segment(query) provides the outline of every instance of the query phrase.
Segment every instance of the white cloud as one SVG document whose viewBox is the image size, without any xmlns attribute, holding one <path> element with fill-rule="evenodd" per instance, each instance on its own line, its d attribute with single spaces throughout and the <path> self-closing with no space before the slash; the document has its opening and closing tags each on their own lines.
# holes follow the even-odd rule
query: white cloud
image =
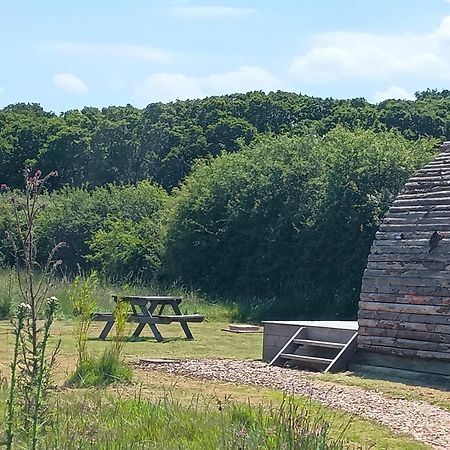
<svg viewBox="0 0 450 450">
<path fill-rule="evenodd" d="M 398 86 L 391 86 L 383 91 L 379 91 L 374 94 L 373 99 L 376 103 L 381 102 L 388 99 L 397 99 L 414 100 L 415 96 L 410 93 L 404 89 Z"/>
<path fill-rule="evenodd" d="M 70 92 L 80 94 L 85 94 L 88 90 L 87 86 L 81 79 L 74 75 L 69 73 L 58 73 L 53 75 L 53 80 L 54 84 L 60 89 Z"/>
<path fill-rule="evenodd" d="M 406 33 L 386 35 L 365 33 L 347 32 L 324 33 L 313 36 L 311 48 L 304 53 L 293 58 L 291 62 L 291 72 L 301 80 L 315 82 L 324 82 L 344 79 L 385 80 L 397 75 L 419 76 L 424 75 L 444 79 L 450 78 L 450 17 L 444 17 L 438 28 L 427 34 Z"/>
<path fill-rule="evenodd" d="M 111 57 L 123 59 L 140 60 L 148 62 L 161 63 L 170 61 L 173 57 L 173 53 L 167 50 L 155 47 L 135 45 L 117 44 L 97 44 L 81 43 L 61 41 L 43 44 L 44 49 L 53 52 L 66 55 L 73 55 L 95 57 Z"/>
<path fill-rule="evenodd" d="M 168 101 L 202 98 L 209 95 L 216 95 L 250 91 L 255 90 L 271 91 L 286 88 L 282 82 L 272 74 L 264 69 L 254 66 L 242 66 L 238 70 L 219 74 L 210 74 L 206 76 L 200 77 L 187 76 L 179 73 L 157 73 L 150 76 L 140 83 L 137 84 L 134 94 L 134 99 L 141 104 L 146 104 L 151 102 L 160 101 L 166 102 Z"/>
<path fill-rule="evenodd" d="M 245 92 L 253 90 L 259 90 L 268 91 L 281 89 L 284 84 L 271 73 L 264 69 L 254 66 L 241 66 L 238 70 L 219 74 L 210 74 L 201 81 L 202 83 L 208 91 L 217 93 L 224 92 L 230 93 L 237 92 Z"/>
<path fill-rule="evenodd" d="M 175 6 L 169 9 L 169 12 L 173 15 L 191 18 L 207 19 L 216 18 L 234 18 L 251 15 L 255 12 L 255 9 L 246 7 L 211 6 L 190 5 L 186 6 Z"/>
<path fill-rule="evenodd" d="M 156 73 L 148 77 L 137 85 L 135 90 L 134 97 L 137 101 L 148 103 L 159 101 L 166 102 L 178 99 L 183 100 L 190 98 L 201 98 L 205 96 L 198 81 L 194 78 L 177 73 Z"/>
</svg>

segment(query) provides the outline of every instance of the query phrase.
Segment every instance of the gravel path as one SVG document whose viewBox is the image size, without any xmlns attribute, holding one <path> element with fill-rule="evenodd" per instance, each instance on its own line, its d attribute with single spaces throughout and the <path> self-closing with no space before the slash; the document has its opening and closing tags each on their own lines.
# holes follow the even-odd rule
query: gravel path
<svg viewBox="0 0 450 450">
<path fill-rule="evenodd" d="M 140 367 L 147 370 L 158 370 L 189 377 L 251 385 L 274 389 L 278 389 L 288 393 L 305 395 L 329 407 L 335 408 L 355 414 L 364 418 L 378 421 L 395 431 L 408 434 L 417 440 L 427 444 L 436 449 L 443 450 L 450 450 L 450 413 L 425 402 L 388 397 L 377 391 L 364 390 L 360 388 L 341 385 L 308 378 L 301 371 L 277 367 L 269 367 L 266 363 L 248 361 L 226 360 L 190 360 L 158 364 L 141 362 Z"/>
</svg>

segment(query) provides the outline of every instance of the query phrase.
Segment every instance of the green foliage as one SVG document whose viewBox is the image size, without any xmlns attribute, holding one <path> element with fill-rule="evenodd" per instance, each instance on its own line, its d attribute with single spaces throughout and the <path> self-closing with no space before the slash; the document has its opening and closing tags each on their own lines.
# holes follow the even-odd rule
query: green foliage
<svg viewBox="0 0 450 450">
<path fill-rule="evenodd" d="M 177 193 L 167 235 L 165 260 L 168 276 L 209 292 L 220 293 L 225 297 L 237 298 L 254 317 L 288 317 L 302 316 L 349 317 L 355 314 L 362 272 L 374 234 L 384 212 L 410 174 L 432 157 L 433 142 L 423 141 L 411 143 L 396 133 L 379 134 L 369 131 L 349 131 L 339 128 L 324 136 L 284 137 L 262 141 L 236 154 L 227 154 L 199 165 Z"/>
<path fill-rule="evenodd" d="M 104 228 L 95 232 L 90 241 L 90 248 L 93 254 L 87 256 L 88 261 L 93 262 L 103 276 L 108 279 L 152 281 L 156 276 L 161 264 L 160 256 L 162 252 L 162 223 L 156 213 L 153 217 L 147 217 L 138 222 L 127 219 L 109 219 L 106 223 Z"/>
<path fill-rule="evenodd" d="M 129 382 L 132 378 L 132 369 L 126 366 L 114 349 L 107 349 L 98 357 L 90 355 L 84 358 L 82 362 L 77 367 L 73 374 L 71 374 L 66 384 L 70 387 L 104 387 L 112 384 Z"/>
<path fill-rule="evenodd" d="M 365 257 L 379 220 L 409 174 L 429 159 L 433 140 L 426 143 L 420 138 L 450 139 L 450 96 L 447 90 L 430 89 L 416 93 L 416 101 L 388 100 L 374 105 L 361 98 L 347 100 L 325 99 L 285 92 L 253 92 L 162 104 L 151 104 L 142 110 L 131 107 L 87 108 L 65 112 L 58 117 L 35 104 L 10 105 L 0 111 L 0 181 L 13 188 L 19 186 L 23 162 L 42 168 L 58 168 L 60 176 L 47 182 L 46 208 L 37 215 L 38 263 L 44 264 L 50 249 L 60 241 L 68 243 L 59 253 L 64 262 L 60 269 L 65 276 L 96 269 L 102 278 L 117 281 L 139 280 L 154 284 L 164 268 L 165 284 L 184 283 L 214 296 L 240 301 L 242 317 L 289 316 L 299 314 L 349 317 L 354 313 Z M 12 223 L 11 207 L 0 197 L 0 265 L 13 265 L 13 250 L 4 232 Z M 171 211 L 168 192 L 175 191 L 175 211 Z M 171 216 L 168 237 L 166 216 Z M 5 315 L 9 305 L 0 307 Z"/>
<path fill-rule="evenodd" d="M 119 398 L 99 392 L 59 401 L 54 420 L 48 428 L 46 447 L 74 449 L 79 448 L 97 448 L 101 449 L 134 447 L 139 449 L 150 448 L 167 450 L 242 449 L 336 450 L 347 448 L 348 444 L 346 437 L 347 429 L 345 425 L 332 430 L 330 421 L 323 417 L 320 411 L 312 411 L 307 407 L 299 407 L 292 398 L 278 407 L 256 406 L 249 404 L 242 405 L 219 399 L 193 398 L 186 406 L 174 400 L 167 394 L 157 402 L 150 402 L 137 396 L 130 398 Z M 70 429 L 76 429 L 77 433 L 72 433 Z"/>
<path fill-rule="evenodd" d="M 80 366 L 87 357 L 86 350 L 86 346 L 89 334 L 89 330 L 93 319 L 93 315 L 97 310 L 97 301 L 93 294 L 99 282 L 96 272 L 92 272 L 87 278 L 83 279 L 78 275 L 74 278 L 73 286 L 69 291 L 68 296 L 73 306 L 73 313 L 76 318 L 76 325 L 74 328 L 78 358 L 77 363 Z"/>
<path fill-rule="evenodd" d="M 121 297 L 117 297 L 116 303 L 116 307 L 114 311 L 115 327 L 115 331 L 114 345 L 112 353 L 114 353 L 118 361 L 120 361 L 122 356 L 124 338 L 125 336 L 125 330 L 128 319 L 130 312 L 130 304 L 122 299 Z"/>
<path fill-rule="evenodd" d="M 10 317 L 11 308 L 11 304 L 9 301 L 9 299 L 2 298 L 1 300 L 0 298 L 0 320 L 4 320 Z"/>
<path fill-rule="evenodd" d="M 8 319 L 11 313 L 13 305 L 16 301 L 17 296 L 15 291 L 16 285 L 16 281 L 13 270 L 10 270 L 5 273 L 6 276 L 0 276 L 0 320 Z"/>
<path fill-rule="evenodd" d="M 355 317 L 359 298 L 360 285 L 370 247 L 384 215 L 407 180 L 416 170 L 426 164 L 434 155 L 433 149 L 435 145 L 434 141 L 420 140 L 412 143 L 395 133 L 375 133 L 368 131 L 361 131 L 350 133 L 340 129 L 325 136 L 323 143 L 328 171 L 327 187 L 320 214 L 314 230 L 313 240 L 306 244 L 310 254 L 310 264 L 302 265 L 302 274 L 307 282 L 296 288 L 301 288 L 310 293 L 309 302 L 313 311 L 328 315 L 327 312 L 332 312 L 340 317 Z M 322 306 L 319 310 L 314 306 L 318 303 Z M 294 281 L 295 273 L 291 274 Z"/>
<path fill-rule="evenodd" d="M 419 137 L 431 137 L 449 141 L 450 97 L 447 90 L 429 89 L 416 94 L 417 101 L 390 100 L 374 105 L 361 98 L 345 100 L 315 97 L 280 91 L 267 94 L 259 91 L 168 103 L 153 103 L 142 110 L 132 107 L 87 108 L 65 112 L 59 116 L 45 111 L 37 104 L 25 104 L 9 105 L 0 111 L 0 181 L 12 187 L 20 186 L 21 170 L 25 164 L 34 165 L 44 171 L 58 168 L 61 177 L 51 183 L 51 188 L 59 188 L 65 185 L 94 187 L 112 183 L 134 184 L 143 180 L 151 180 L 169 190 L 178 185 L 189 173 L 196 160 L 225 151 L 235 151 L 265 134 L 279 135 L 287 133 L 304 134 L 311 131 L 322 135 L 339 125 L 352 129 L 363 128 L 378 131 L 395 129 L 409 139 L 415 140 Z"/>
<path fill-rule="evenodd" d="M 0 193 L 0 266 L 14 266 L 14 249 L 11 240 L 8 235 L 8 233 L 14 232 L 14 221 L 12 206 L 7 193 Z"/>
<path fill-rule="evenodd" d="M 87 355 L 86 350 L 87 333 L 91 322 L 92 312 L 88 317 L 87 314 L 95 307 L 95 303 L 92 297 L 92 289 L 97 280 L 95 275 L 91 275 L 84 282 L 83 286 L 84 290 L 76 295 L 77 303 L 83 310 L 83 314 L 87 317 L 79 319 L 79 326 L 77 329 L 77 343 L 78 359 L 77 366 L 74 372 L 67 381 L 67 386 L 76 387 L 106 386 L 113 383 L 120 383 L 129 382 L 132 377 L 132 370 L 125 365 L 122 356 L 126 326 L 130 309 L 129 303 L 123 301 L 118 297 L 114 313 L 115 325 L 115 334 L 112 347 L 107 349 L 98 357 L 95 355 Z"/>
<path fill-rule="evenodd" d="M 324 186 L 321 181 L 322 171 L 315 164 L 318 139 L 309 140 L 291 139 L 285 137 L 275 141 L 266 141 L 254 148 L 235 154 L 226 154 L 210 163 L 204 163 L 189 177 L 177 196 L 175 211 L 168 231 L 166 259 L 172 278 L 182 277 L 184 281 L 200 285 L 219 292 L 229 285 L 241 291 L 245 295 L 251 295 L 254 285 L 268 290 L 286 266 L 282 259 L 275 260 L 270 256 L 279 252 L 285 256 L 291 244 L 285 237 L 296 234 L 295 224 L 312 220 L 317 211 L 317 201 Z"/>
<path fill-rule="evenodd" d="M 73 273 L 80 268 L 89 268 L 87 260 L 94 262 L 93 266 L 99 269 L 102 274 L 113 277 L 121 277 L 129 274 L 147 276 L 149 280 L 159 263 L 160 222 L 167 199 L 167 194 L 161 189 L 145 181 L 135 186 L 121 186 L 109 185 L 89 191 L 81 188 L 66 188 L 52 194 L 47 201 L 47 206 L 39 218 L 38 231 L 40 238 L 40 254 L 44 255 L 54 242 L 67 242 L 60 254 L 64 264 L 63 269 Z M 145 249 L 139 249 L 141 255 L 130 255 L 126 248 L 134 238 L 138 241 L 135 246 L 143 241 L 145 237 L 149 239 L 145 243 Z M 121 222 L 129 226 L 120 230 Z M 109 254 L 107 247 L 110 243 L 112 247 Z M 140 266 L 145 259 L 146 266 Z M 151 272 L 143 273 L 144 269 Z M 90 242 L 94 251 L 90 247 Z"/>
</svg>

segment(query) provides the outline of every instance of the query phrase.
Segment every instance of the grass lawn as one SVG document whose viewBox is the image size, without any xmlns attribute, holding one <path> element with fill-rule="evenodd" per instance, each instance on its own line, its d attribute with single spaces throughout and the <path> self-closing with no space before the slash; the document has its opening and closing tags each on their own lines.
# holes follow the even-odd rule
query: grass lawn
<svg viewBox="0 0 450 450">
<path fill-rule="evenodd" d="M 206 321 L 200 324 L 192 323 L 190 327 L 195 339 L 194 341 L 187 340 L 179 324 L 175 323 L 158 327 L 166 340 L 161 343 L 156 342 L 150 331 L 144 331 L 139 339 L 127 341 L 124 347 L 124 353 L 126 360 L 131 362 L 141 358 L 172 358 L 177 359 L 212 358 L 260 359 L 262 352 L 262 334 L 235 334 L 220 330 L 228 327 L 228 323 Z M 61 339 L 61 348 L 58 360 L 57 375 L 61 379 L 74 368 L 76 351 L 73 333 L 73 322 L 69 320 L 56 321 L 52 329 L 52 343 Z M 0 324 L 0 338 L 5 345 L 0 346 L 0 373 L 8 370 L 8 355 L 12 353 L 13 336 L 11 332 L 10 324 L 3 320 Z M 97 338 L 103 326 L 99 323 L 94 323 L 91 332 L 92 339 L 88 343 L 89 352 L 99 353 L 110 345 L 109 340 L 101 341 Z M 135 325 L 129 324 L 127 334 L 131 335 Z M 114 328 L 109 336 L 113 337 Z"/>
<path fill-rule="evenodd" d="M 123 386 L 102 390 L 97 389 L 60 391 L 56 393 L 58 397 L 46 435 L 46 448 L 83 449 L 87 448 L 110 449 L 135 448 L 142 449 L 199 450 L 236 449 L 240 448 L 274 450 L 284 448 L 312 450 L 379 449 L 419 450 L 428 448 L 407 437 L 393 434 L 385 427 L 373 422 L 361 420 L 340 412 L 327 409 L 301 398 L 284 398 L 280 392 L 218 383 L 204 382 L 169 376 L 165 380 L 167 389 L 157 382 L 155 374 L 145 380 L 141 378 L 141 383 L 148 382 L 147 387 L 128 388 Z M 272 419 L 279 419 L 279 412 L 284 406 L 288 414 L 283 421 Z M 281 445 L 274 444 L 274 435 L 285 435 Z M 303 447 L 292 445 L 305 438 L 308 442 Z M 286 425 L 294 432 L 292 436 L 286 436 Z M 262 434 L 271 445 L 261 445 Z M 4 403 L 0 400 L 0 415 Z M 239 445 L 244 439 L 246 445 Z"/>
<path fill-rule="evenodd" d="M 166 339 L 163 343 L 156 342 L 149 331 L 145 331 L 140 339 L 127 341 L 124 347 L 124 353 L 127 361 L 131 362 L 142 358 L 172 358 L 176 359 L 213 358 L 260 359 L 262 352 L 262 334 L 234 334 L 221 330 L 228 326 L 227 322 L 206 321 L 200 324 L 192 324 L 191 329 L 196 340 L 186 341 L 179 324 L 161 326 L 160 329 Z M 130 386 L 115 387 L 113 391 L 123 397 L 133 397 L 137 391 L 146 397 L 156 400 L 168 395 L 180 402 L 190 403 L 192 399 L 199 396 L 210 401 L 219 399 L 241 403 L 250 402 L 254 404 L 276 405 L 283 401 L 283 394 L 274 390 L 224 383 L 190 379 L 181 376 L 151 372 L 135 371 L 135 383 Z M 313 404 L 312 408 L 331 422 L 334 432 L 338 433 L 347 423 L 352 422 L 346 434 L 352 442 L 373 448 L 418 449 L 426 447 L 407 437 L 394 434 L 386 427 L 374 422 L 353 418 L 346 414 Z M 440 406 L 450 406 L 450 396 L 448 392 L 425 388 L 412 388 L 404 384 L 385 381 L 378 381 L 353 375 L 334 374 L 330 375 L 316 374 L 311 376 L 333 382 L 354 385 L 367 389 L 377 389 L 391 395 L 422 399 Z M 59 320 L 54 323 L 52 342 L 61 339 L 61 348 L 55 375 L 58 384 L 62 384 L 75 365 L 75 342 L 72 332 L 74 323 L 70 320 Z M 5 378 L 8 374 L 8 362 L 12 347 L 13 338 L 9 322 L 3 321 L 0 325 L 0 337 L 5 345 L 0 346 L 0 372 Z M 99 353 L 111 343 L 96 339 L 103 325 L 94 322 L 91 332 L 92 339 L 87 343 L 90 352 Z M 67 391 L 67 395 L 82 396 L 86 391 Z M 310 400 L 296 397 L 296 401 L 304 404 Z M 134 325 L 130 324 L 127 335 L 131 335 Z"/>
<path fill-rule="evenodd" d="M 282 392 L 274 390 L 214 381 L 198 380 L 166 373 L 162 377 L 158 372 L 148 371 L 138 371 L 136 381 L 140 382 L 139 389 L 142 389 L 144 394 L 150 398 L 157 399 L 169 392 L 176 400 L 189 401 L 200 394 L 204 399 L 217 399 L 227 402 L 236 402 L 240 403 L 251 402 L 254 406 L 263 404 L 267 406 L 279 405 L 286 397 Z M 429 448 L 406 436 L 395 434 L 386 427 L 373 421 L 359 419 L 349 414 L 324 407 L 308 399 L 296 396 L 296 400 L 300 406 L 319 416 L 323 417 L 330 423 L 334 433 L 340 433 L 343 428 L 349 425 L 346 434 L 346 438 L 356 445 L 368 449 L 424 449 Z M 130 390 L 122 387 L 122 394 Z"/>
<path fill-rule="evenodd" d="M 124 347 L 124 351 L 127 361 L 133 362 L 141 358 L 163 358 L 186 359 L 221 358 L 248 359 L 253 360 L 260 359 L 262 354 L 262 334 L 234 334 L 221 330 L 228 327 L 228 322 L 206 321 L 200 324 L 192 323 L 190 327 L 196 340 L 192 341 L 186 340 L 180 326 L 175 324 L 160 326 L 161 331 L 166 340 L 162 343 L 157 343 L 149 331 L 144 331 L 138 340 L 129 340 Z M 450 394 L 449 387 L 441 386 L 436 388 L 411 385 L 404 380 L 400 381 L 389 381 L 375 378 L 373 374 L 367 372 L 347 373 L 333 374 L 311 374 L 310 376 L 326 381 L 380 391 L 387 395 L 394 397 L 403 397 L 410 400 L 422 400 L 450 411 Z M 72 333 L 73 321 L 69 320 L 60 320 L 54 323 L 52 341 L 62 340 L 61 351 L 58 360 L 57 376 L 59 380 L 64 380 L 73 369 L 75 362 L 75 341 Z M 13 338 L 10 332 L 10 324 L 6 321 L 0 321 L 0 337 L 5 345 L 0 346 L 0 372 L 6 377 L 8 370 L 8 355 L 10 355 Z M 91 332 L 92 339 L 88 342 L 88 348 L 93 352 L 101 352 L 109 345 L 109 341 L 99 341 L 97 337 L 102 327 L 100 323 L 94 323 Z M 133 332 L 133 325 L 129 324 L 128 335 Z"/>
</svg>

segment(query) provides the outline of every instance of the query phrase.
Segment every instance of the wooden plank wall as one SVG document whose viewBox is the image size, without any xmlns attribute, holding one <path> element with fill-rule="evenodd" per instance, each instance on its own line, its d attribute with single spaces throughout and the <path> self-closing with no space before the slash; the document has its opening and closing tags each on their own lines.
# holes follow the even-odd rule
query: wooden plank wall
<svg viewBox="0 0 450 450">
<path fill-rule="evenodd" d="M 358 347 L 362 351 L 432 360 L 450 361 L 450 142 L 445 142 L 440 155 L 411 178 L 394 202 L 382 223 L 374 241 L 363 278 L 358 317 L 359 327 Z"/>
</svg>

